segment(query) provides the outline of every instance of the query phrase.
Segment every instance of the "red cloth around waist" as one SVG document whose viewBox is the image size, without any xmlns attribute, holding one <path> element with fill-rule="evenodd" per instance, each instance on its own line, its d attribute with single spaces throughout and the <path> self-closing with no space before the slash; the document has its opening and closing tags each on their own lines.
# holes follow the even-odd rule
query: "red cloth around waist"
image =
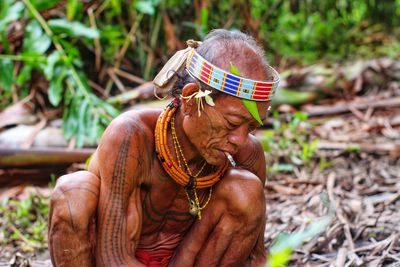
<svg viewBox="0 0 400 267">
<path fill-rule="evenodd" d="M 174 252 L 173 250 L 165 250 L 149 251 L 142 249 L 137 249 L 135 253 L 135 256 L 137 260 L 149 267 L 164 267 L 168 266 L 168 264 Z"/>
</svg>

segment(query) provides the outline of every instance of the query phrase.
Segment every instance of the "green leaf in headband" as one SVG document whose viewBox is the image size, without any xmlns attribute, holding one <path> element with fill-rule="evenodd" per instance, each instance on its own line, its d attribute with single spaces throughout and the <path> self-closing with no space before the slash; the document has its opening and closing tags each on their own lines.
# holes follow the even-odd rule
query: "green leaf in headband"
<svg viewBox="0 0 400 267">
<path fill-rule="evenodd" d="M 242 101 L 244 105 L 256 121 L 261 125 L 263 125 L 263 123 L 259 115 L 259 114 L 256 102 L 246 99 L 242 99 Z"/>
<path fill-rule="evenodd" d="M 255 120 L 262 125 L 263 125 L 263 123 L 261 119 L 258 111 L 257 104 L 255 101 L 253 101 L 246 99 L 242 99 L 243 104 Z M 240 72 L 235 65 L 231 62 L 230 64 L 231 68 L 230 71 L 231 73 L 236 75 L 241 76 L 241 74 Z"/>
</svg>

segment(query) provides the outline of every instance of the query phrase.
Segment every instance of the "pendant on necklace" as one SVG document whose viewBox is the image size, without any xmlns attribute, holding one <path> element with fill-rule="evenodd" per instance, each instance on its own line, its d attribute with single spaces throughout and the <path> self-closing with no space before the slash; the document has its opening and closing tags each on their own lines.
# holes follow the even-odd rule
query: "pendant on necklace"
<svg viewBox="0 0 400 267">
<path fill-rule="evenodd" d="M 195 202 L 195 200 L 194 202 L 191 198 L 190 200 L 190 204 L 189 202 L 190 206 L 189 212 L 192 216 L 196 216 L 198 215 L 198 211 L 199 211 L 198 207 Z"/>
</svg>

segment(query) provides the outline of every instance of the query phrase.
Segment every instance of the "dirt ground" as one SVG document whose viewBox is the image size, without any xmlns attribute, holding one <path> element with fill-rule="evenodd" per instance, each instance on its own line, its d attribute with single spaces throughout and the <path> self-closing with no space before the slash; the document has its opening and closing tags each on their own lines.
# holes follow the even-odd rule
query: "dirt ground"
<svg viewBox="0 0 400 267">
<path fill-rule="evenodd" d="M 325 191 L 336 206 L 336 217 L 331 225 L 323 233 L 306 244 L 296 251 L 289 266 L 400 266 L 400 243 L 399 239 L 400 231 L 400 178 L 400 160 L 391 160 L 387 158 L 362 154 L 345 157 L 336 157 L 335 162 L 335 167 L 328 169 L 321 173 L 314 173 L 308 178 L 298 178 L 283 174 L 273 175 L 268 182 L 266 189 L 266 196 L 268 205 L 267 212 L 268 217 L 265 235 L 267 248 L 280 232 L 290 232 L 302 229 L 313 219 L 322 216 L 325 211 L 318 195 Z"/>
<path fill-rule="evenodd" d="M 281 231 L 289 233 L 303 229 L 316 218 L 321 217 L 326 211 L 319 195 L 325 191 L 336 208 L 335 218 L 325 231 L 296 250 L 289 265 L 294 266 L 400 266 L 400 186 L 399 127 L 384 122 L 400 114 L 399 110 L 394 109 L 387 111 L 377 111 L 366 121 L 353 114 L 329 118 L 313 128 L 313 138 L 320 138 L 320 148 L 313 160 L 313 164 L 321 158 L 330 163 L 324 170 L 320 165 L 312 164 L 311 168 L 306 166 L 298 166 L 290 173 L 270 173 L 265 190 L 268 205 L 267 210 L 267 223 L 265 235 L 267 248 Z M 341 139 L 350 142 L 364 143 L 357 150 L 331 145 Z M 271 164 L 284 155 L 266 155 Z M 386 151 L 382 149 L 386 144 L 397 144 Z M 383 126 L 371 126 L 377 121 L 381 121 Z"/>
</svg>

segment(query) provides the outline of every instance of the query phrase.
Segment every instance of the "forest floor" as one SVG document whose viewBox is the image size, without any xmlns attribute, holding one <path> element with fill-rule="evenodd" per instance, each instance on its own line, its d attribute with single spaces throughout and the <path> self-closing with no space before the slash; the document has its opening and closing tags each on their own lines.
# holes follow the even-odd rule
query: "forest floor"
<svg viewBox="0 0 400 267">
<path fill-rule="evenodd" d="M 271 117 L 266 128 L 258 131 L 256 135 L 262 143 L 266 151 L 268 178 L 265 188 L 265 194 L 267 201 L 267 219 L 265 235 L 266 249 L 270 248 L 280 233 L 291 233 L 303 230 L 314 221 L 326 214 L 326 208 L 321 200 L 321 194 L 326 194 L 334 207 L 334 219 L 324 231 L 295 250 L 288 266 L 400 266 L 400 88 L 400 84 L 397 80 L 388 82 L 385 87 L 374 87 L 348 99 L 335 99 L 301 107 L 302 113 L 293 113 L 293 107 L 285 105 L 278 106 L 279 113 Z M 35 187 L 20 185 L 0 190 L 0 266 L 51 266 L 47 249 L 47 224 L 48 202 L 52 187 Z M 352 85 L 356 89 L 358 81 L 357 77 Z M 304 118 L 303 114 L 307 114 L 309 118 Z"/>
<path fill-rule="evenodd" d="M 289 266 L 400 266 L 400 108 L 398 104 L 392 106 L 384 102 L 390 99 L 400 101 L 400 87 L 398 81 L 393 81 L 382 87 L 376 86 L 350 101 L 334 99 L 328 100 L 329 104 L 302 107 L 311 114 L 316 110 L 320 116 L 310 117 L 304 125 L 310 140 L 318 140 L 317 148 L 312 158 L 307 158 L 285 172 L 270 172 L 265 190 L 267 201 L 267 222 L 265 235 L 266 247 L 270 247 L 280 232 L 290 233 L 304 229 L 312 222 L 327 212 L 320 198 L 321 193 L 326 192 L 335 208 L 335 215 L 332 222 L 323 233 L 296 249 Z M 268 166 L 278 166 L 283 162 L 296 162 L 293 158 L 293 151 L 304 150 L 304 144 L 302 149 L 295 146 L 285 149 L 273 149 L 267 154 Z M 283 133 L 279 136 L 280 140 L 290 137 L 295 140 L 296 130 L 288 134 Z M 359 103 L 369 103 L 364 106 Z"/>
<path fill-rule="evenodd" d="M 292 173 L 273 173 L 269 175 L 265 191 L 267 202 L 267 222 L 265 235 L 266 247 L 270 247 L 272 243 L 280 232 L 289 233 L 303 229 L 314 220 L 324 215 L 326 211 L 319 195 L 325 191 L 336 207 L 335 218 L 323 233 L 296 250 L 289 265 L 298 266 L 400 266 L 400 163 L 398 145 L 396 153 L 393 149 L 392 156 L 377 150 L 363 151 L 351 151 L 332 146 L 316 152 L 316 156 L 324 159 L 330 166 L 322 170 L 321 165 L 317 165 L 312 168 L 302 167 L 296 167 Z M 313 129 L 317 132 L 318 127 L 337 128 L 331 130 L 331 139 L 347 137 L 351 139 L 356 138 L 358 133 L 363 135 L 363 142 L 368 145 L 376 144 L 376 138 L 380 138 L 381 142 L 392 143 L 394 139 L 375 133 L 367 133 L 362 129 L 379 116 L 377 111 L 368 121 L 362 121 L 352 114 L 331 119 Z M 399 114 L 400 110 L 390 112 Z M 328 144 L 329 137 L 323 141 Z"/>
</svg>

